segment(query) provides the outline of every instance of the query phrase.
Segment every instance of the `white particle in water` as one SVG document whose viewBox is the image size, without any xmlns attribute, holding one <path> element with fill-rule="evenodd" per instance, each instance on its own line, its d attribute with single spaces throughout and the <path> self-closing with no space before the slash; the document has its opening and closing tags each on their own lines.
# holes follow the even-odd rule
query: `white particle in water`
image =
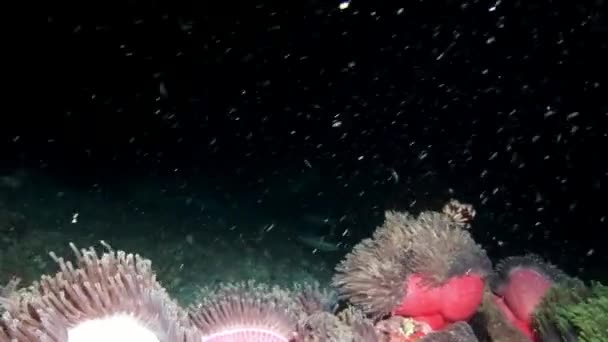
<svg viewBox="0 0 608 342">
<path fill-rule="evenodd" d="M 492 12 L 496 11 L 497 7 L 501 4 L 501 0 L 497 0 L 492 6 L 488 8 L 489 13 L 490 12 Z"/>
<path fill-rule="evenodd" d="M 350 5 L 350 1 L 344 1 L 339 4 L 339 9 L 342 10 L 346 10 Z"/>
<path fill-rule="evenodd" d="M 577 115 L 578 117 L 580 113 L 578 112 L 573 112 L 567 115 L 567 120 L 570 120 L 577 117 Z"/>
</svg>

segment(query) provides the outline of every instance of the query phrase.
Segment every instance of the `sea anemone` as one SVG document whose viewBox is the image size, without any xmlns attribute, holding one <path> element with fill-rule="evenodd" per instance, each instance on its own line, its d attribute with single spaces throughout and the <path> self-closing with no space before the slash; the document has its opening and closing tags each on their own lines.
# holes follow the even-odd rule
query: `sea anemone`
<svg viewBox="0 0 608 342">
<path fill-rule="evenodd" d="M 355 308 L 349 306 L 336 315 L 329 312 L 319 311 L 302 319 L 298 323 L 297 342 L 344 342 L 348 341 L 361 342 L 376 342 L 380 341 L 375 329 L 372 321 L 366 318 L 364 314 Z"/>
<path fill-rule="evenodd" d="M 300 307 L 298 311 L 302 312 L 306 315 L 311 315 L 320 312 L 336 313 L 339 306 L 339 302 L 337 294 L 334 290 L 321 287 L 318 282 L 308 283 L 295 284 L 291 290 L 293 298 Z"/>
<path fill-rule="evenodd" d="M 515 280 L 522 278 L 538 276 L 547 281 L 556 283 L 573 280 L 567 275 L 554 265 L 549 263 L 539 256 L 534 254 L 527 254 L 522 256 L 514 256 L 506 258 L 497 264 L 495 272 L 491 280 L 491 285 L 494 291 L 501 293 L 509 290 L 508 286 L 516 285 L 521 286 L 522 283 L 512 284 Z M 522 284 L 530 285 L 527 281 Z"/>
<path fill-rule="evenodd" d="M 503 320 L 511 324 L 530 340 L 536 340 L 540 338 L 536 329 L 535 315 L 546 295 L 551 292 L 551 288 L 560 287 L 572 289 L 583 289 L 584 285 L 580 280 L 570 277 L 556 267 L 534 254 L 510 257 L 497 264 L 496 272 L 491 281 L 491 286 L 493 293 L 492 300 L 494 304 L 502 314 Z M 560 299 L 566 299 L 566 296 L 559 295 Z M 545 323 L 550 320 L 540 320 Z M 543 337 L 548 341 L 552 339 Z"/>
<path fill-rule="evenodd" d="M 55 276 L 44 276 L 17 297 L 5 301 L 6 311 L 0 323 L 0 341 L 37 342 L 87 342 L 104 341 L 183 342 L 198 341 L 198 331 L 189 325 L 186 313 L 176 303 L 172 301 L 162 287 L 156 280 L 150 261 L 135 254 L 128 254 L 122 251 L 115 251 L 102 241 L 107 251 L 99 256 L 93 248 L 78 250 L 74 245 L 70 244 L 76 256 L 75 265 L 51 253 L 52 258 L 58 263 L 60 270 Z"/>
<path fill-rule="evenodd" d="M 206 342 L 244 341 L 253 342 L 285 342 L 294 340 L 296 336 L 296 326 L 299 319 L 305 315 L 290 290 L 285 290 L 277 286 L 273 287 L 253 282 L 237 283 L 222 284 L 213 289 L 209 288 L 203 288 L 204 295 L 201 302 L 189 310 L 191 319 L 203 334 L 201 341 Z"/>
<path fill-rule="evenodd" d="M 311 284 L 296 284 L 292 290 L 294 297 L 299 304 L 305 315 L 298 321 L 297 328 L 297 342 L 340 342 L 345 341 L 368 342 L 378 342 L 378 337 L 372 321 L 367 318 L 364 313 L 352 306 L 347 306 L 343 308 L 339 308 L 337 294 L 333 291 L 322 288 L 316 283 Z"/>
<path fill-rule="evenodd" d="M 535 255 L 527 255 L 508 258 L 497 266 L 497 275 L 492 283 L 495 294 L 492 300 L 500 310 L 504 319 L 513 325 L 530 340 L 555 341 L 605 341 L 608 337 L 608 315 L 604 314 L 608 311 L 608 287 L 593 282 L 589 288 L 580 280 L 569 276 L 554 266 Z"/>
<path fill-rule="evenodd" d="M 494 295 L 488 290 L 484 295 L 484 300 L 478 312 L 469 322 L 481 341 L 510 342 L 530 342 L 529 337 L 524 334 L 520 329 L 514 326 L 512 322 L 507 319 L 496 303 Z"/>
<path fill-rule="evenodd" d="M 17 299 L 18 295 L 17 288 L 22 279 L 16 278 L 18 277 L 13 277 L 8 281 L 6 285 L 0 285 L 0 317 L 5 309 L 11 306 L 13 302 Z"/>
<path fill-rule="evenodd" d="M 589 287 L 585 286 L 580 282 L 571 282 L 566 284 L 562 283 L 552 287 L 545 295 L 535 312 L 534 322 L 537 332 L 543 341 L 579 341 L 583 342 L 602 341 L 608 341 L 608 287 L 596 282 L 592 282 Z"/>
<path fill-rule="evenodd" d="M 492 290 L 494 294 L 493 301 L 503 314 L 505 319 L 518 329 L 531 340 L 537 339 L 533 324 L 534 313 L 546 294 L 554 285 L 579 283 L 568 276 L 556 267 L 546 262 L 536 255 L 530 254 L 529 255 L 509 257 L 498 264 L 496 268 L 496 273 L 491 283 Z"/>
<path fill-rule="evenodd" d="M 439 321 L 432 324 L 435 328 L 444 325 L 444 320 L 455 321 L 468 319 L 475 311 L 483 296 L 484 279 L 491 270 L 491 264 L 483 249 L 475 243 L 466 228 L 474 215 L 472 207 L 451 200 L 441 212 L 424 211 L 417 217 L 404 213 L 387 211 L 384 224 L 375 231 L 372 237 L 364 240 L 356 246 L 336 268 L 337 273 L 333 279 L 333 285 L 337 288 L 341 299 L 347 300 L 372 317 L 380 317 L 390 314 L 409 316 L 433 316 L 440 313 Z"/>
</svg>

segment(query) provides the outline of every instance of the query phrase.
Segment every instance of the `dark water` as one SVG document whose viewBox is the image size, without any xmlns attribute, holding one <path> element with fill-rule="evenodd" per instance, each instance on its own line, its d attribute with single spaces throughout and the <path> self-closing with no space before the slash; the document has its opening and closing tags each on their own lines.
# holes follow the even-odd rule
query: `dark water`
<svg viewBox="0 0 608 342">
<path fill-rule="evenodd" d="M 451 197 L 474 204 L 478 213 L 472 232 L 495 261 L 505 256 L 530 252 L 539 253 L 571 274 L 587 279 L 607 280 L 605 245 L 599 237 L 608 227 L 605 204 L 608 167 L 603 146 L 608 146 L 608 112 L 606 62 L 608 58 L 607 21 L 604 1 L 587 4 L 555 4 L 547 1 L 519 2 L 420 2 L 396 5 L 354 1 L 342 10 L 337 2 L 302 1 L 295 4 L 250 3 L 245 5 L 136 3 L 51 9 L 42 33 L 50 47 L 36 54 L 42 69 L 36 87 L 24 90 L 20 109 L 1 118 L 0 253 L 0 281 L 16 275 L 30 281 L 55 268 L 47 252 L 69 255 L 69 241 L 83 247 L 105 240 L 115 248 L 138 252 L 152 260 L 163 283 L 183 301 L 189 301 L 196 287 L 221 281 L 253 279 L 281 284 L 309 280 L 327 282 L 336 263 L 352 245 L 368 235 L 382 222 L 384 210 L 437 210 Z M 29 109 L 31 103 L 44 103 L 45 112 Z M 317 239 L 318 245 L 303 242 L 302 237 Z"/>
</svg>

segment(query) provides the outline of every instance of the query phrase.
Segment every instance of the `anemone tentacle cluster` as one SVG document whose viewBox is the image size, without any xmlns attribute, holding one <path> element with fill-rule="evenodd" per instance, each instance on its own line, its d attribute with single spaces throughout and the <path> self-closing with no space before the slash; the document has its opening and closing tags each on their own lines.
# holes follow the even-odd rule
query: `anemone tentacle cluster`
<svg viewBox="0 0 608 342">
<path fill-rule="evenodd" d="M 445 294 L 452 297 L 464 296 L 468 295 L 467 288 L 460 292 L 450 291 L 459 287 L 456 282 L 476 283 L 478 290 L 472 303 L 472 312 L 467 312 L 466 316 L 473 313 L 482 298 L 484 280 L 491 272 L 491 263 L 481 246 L 477 245 L 468 231 L 468 226 L 475 213 L 471 206 L 454 201 L 450 201 L 441 212 L 427 211 L 421 213 L 416 217 L 409 214 L 390 211 L 386 213 L 384 224 L 377 229 L 371 238 L 365 239 L 355 247 L 337 267 L 333 282 L 340 296 L 373 317 L 380 317 L 393 313 L 402 304 L 420 297 L 416 294 L 425 288 L 438 290 L 444 286 L 449 290 Z"/>
<path fill-rule="evenodd" d="M 113 250 L 102 241 L 108 251 L 100 255 L 93 248 L 78 250 L 74 245 L 70 244 L 76 256 L 75 264 L 51 253 L 61 270 L 54 276 L 45 275 L 17 295 L 11 296 L 4 301 L 5 312 L 0 323 L 0 341 L 37 342 L 83 342 L 106 341 L 111 339 L 117 341 L 197 341 L 199 332 L 191 325 L 186 314 L 177 303 L 173 301 L 156 279 L 150 261 L 138 255 Z"/>
<path fill-rule="evenodd" d="M 375 341 L 373 326 L 363 315 L 352 315 L 346 319 L 340 318 L 340 327 L 331 326 L 313 317 L 323 317 L 330 322 L 335 316 L 337 307 L 335 295 L 316 284 L 298 284 L 289 289 L 254 282 L 224 283 L 212 288 L 201 288 L 199 303 L 184 309 L 173 300 L 157 280 L 150 261 L 138 255 L 114 250 L 102 240 L 106 251 L 100 254 L 94 248 L 80 249 L 70 243 L 76 257 L 74 263 L 50 253 L 60 269 L 55 276 L 45 275 L 28 287 L 16 291 L 18 281 L 12 281 L 1 289 L 0 303 L 4 309 L 0 324 L 0 342 L 191 342 L 256 341 L 264 342 L 342 341 L 339 331 L 351 331 L 352 341 Z"/>
<path fill-rule="evenodd" d="M 45 275 L 28 287 L 19 289 L 16 279 L 0 289 L 0 342 L 330 342 L 414 342 L 531 341 L 538 337 L 533 330 L 538 306 L 544 306 L 541 323 L 550 328 L 554 327 L 553 311 L 558 310 L 542 300 L 553 284 L 573 283 L 564 273 L 534 256 L 508 258 L 497 266 L 495 273 L 485 252 L 472 238 L 469 228 L 476 211 L 471 206 L 452 200 L 440 212 L 426 211 L 417 215 L 388 211 L 384 222 L 371 237 L 360 242 L 337 267 L 332 284 L 335 290 L 325 290 L 317 284 L 300 284 L 287 288 L 254 282 L 228 283 L 202 288 L 196 304 L 184 309 L 173 300 L 156 278 L 151 261 L 139 255 L 113 249 L 102 241 L 105 251 L 101 254 L 93 248 L 79 249 L 70 244 L 76 259 L 71 261 L 50 253 L 60 269 L 55 275 Z M 579 303 L 560 293 L 558 297 L 574 306 Z M 472 329 L 476 322 L 482 322 L 481 329 Z M 580 330 L 580 325 L 571 324 Z"/>
</svg>

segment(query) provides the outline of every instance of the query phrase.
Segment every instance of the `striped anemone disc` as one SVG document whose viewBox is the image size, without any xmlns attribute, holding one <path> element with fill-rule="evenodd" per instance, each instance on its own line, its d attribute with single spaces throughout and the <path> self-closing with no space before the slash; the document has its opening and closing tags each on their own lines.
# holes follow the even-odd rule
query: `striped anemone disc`
<svg viewBox="0 0 608 342">
<path fill-rule="evenodd" d="M 292 341 L 295 337 L 297 318 L 295 311 L 298 306 L 291 297 L 292 293 L 275 287 L 271 288 L 266 285 L 250 283 L 227 284 L 212 292 L 196 307 L 191 308 L 190 315 L 195 325 L 199 328 L 203 335 L 202 342 L 285 342 Z"/>
</svg>

